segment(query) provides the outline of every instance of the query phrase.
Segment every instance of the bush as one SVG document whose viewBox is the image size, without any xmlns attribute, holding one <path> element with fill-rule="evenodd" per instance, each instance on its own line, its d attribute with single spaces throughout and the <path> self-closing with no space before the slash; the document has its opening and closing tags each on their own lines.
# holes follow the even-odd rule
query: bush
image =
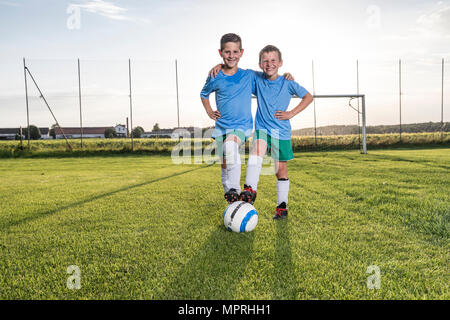
<svg viewBox="0 0 450 320">
<path fill-rule="evenodd" d="M 114 128 L 107 128 L 104 133 L 106 139 L 107 138 L 113 138 L 117 137 L 117 134 Z"/>
</svg>

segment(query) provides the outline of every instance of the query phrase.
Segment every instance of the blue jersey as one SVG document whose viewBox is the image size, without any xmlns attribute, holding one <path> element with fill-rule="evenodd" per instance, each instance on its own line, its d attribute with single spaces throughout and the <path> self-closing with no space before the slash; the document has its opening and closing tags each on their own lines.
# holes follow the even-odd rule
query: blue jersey
<svg viewBox="0 0 450 320">
<path fill-rule="evenodd" d="M 275 138 L 282 140 L 289 140 L 291 137 L 291 126 L 289 120 L 280 120 L 274 117 L 277 110 L 286 111 L 289 106 L 292 96 L 295 95 L 302 98 L 309 92 L 293 80 L 287 80 L 282 76 L 278 76 L 275 80 L 271 81 L 265 77 L 264 73 L 260 72 L 255 72 L 255 90 L 254 92 L 257 97 L 257 102 L 258 106 L 255 121 L 255 130 L 265 130 L 267 133 Z"/>
<path fill-rule="evenodd" d="M 255 72 L 251 70 L 244 70 L 238 68 L 237 72 L 232 76 L 226 75 L 221 70 L 215 78 L 208 78 L 200 94 L 202 98 L 209 99 L 209 95 L 215 91 L 216 105 L 221 117 L 215 121 L 215 129 L 213 133 L 213 137 L 224 135 L 227 131 L 234 130 L 242 130 L 248 138 L 253 128 L 253 123 L 251 111 L 251 96 L 254 89 Z"/>
</svg>

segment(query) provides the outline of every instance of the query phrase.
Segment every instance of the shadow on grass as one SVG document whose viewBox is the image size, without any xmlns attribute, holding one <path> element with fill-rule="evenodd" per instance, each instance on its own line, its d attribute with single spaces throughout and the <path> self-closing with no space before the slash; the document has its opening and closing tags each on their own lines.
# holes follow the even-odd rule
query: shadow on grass
<svg viewBox="0 0 450 320">
<path fill-rule="evenodd" d="M 276 236 L 275 245 L 274 264 L 274 268 L 272 277 L 273 281 L 272 286 L 272 299 L 295 299 L 297 294 L 296 276 L 292 259 L 292 253 L 290 240 L 289 223 L 288 219 L 284 219 L 286 220 L 274 221 L 276 224 Z"/>
<path fill-rule="evenodd" d="M 400 143 L 381 145 L 377 145 L 367 144 L 367 151 L 370 155 L 370 151 L 381 150 L 417 150 L 440 149 L 448 149 L 450 146 L 450 142 L 443 142 L 441 143 L 430 143 L 416 144 Z M 363 156 L 362 150 L 359 146 L 355 145 L 329 146 L 315 146 L 293 146 L 294 153 L 312 153 L 316 152 L 337 153 L 345 151 L 358 151 L 358 149 Z"/>
<path fill-rule="evenodd" d="M 2 225 L 0 228 L 2 231 L 12 227 L 32 221 L 46 216 L 54 214 L 61 211 L 83 205 L 90 202 L 94 201 L 126 191 L 154 183 L 172 178 L 188 173 L 213 166 L 213 164 L 199 167 L 192 169 L 187 170 L 167 176 L 162 177 L 154 179 L 140 183 L 131 185 L 112 191 L 100 194 L 60 207 L 51 210 L 40 212 L 38 212 L 19 220 L 11 222 L 12 223 Z"/>
<path fill-rule="evenodd" d="M 436 162 L 428 160 L 429 159 L 410 159 L 403 157 L 392 155 L 383 155 L 377 154 L 372 156 L 378 159 L 389 161 L 404 162 L 422 165 L 429 167 L 439 168 L 449 170 L 450 166 L 436 164 Z"/>
<path fill-rule="evenodd" d="M 233 299 L 236 290 L 243 277 L 245 277 L 245 272 L 253 251 L 254 233 L 235 233 L 227 231 L 221 224 L 213 231 L 196 253 L 167 285 L 159 291 L 155 299 Z"/>
</svg>

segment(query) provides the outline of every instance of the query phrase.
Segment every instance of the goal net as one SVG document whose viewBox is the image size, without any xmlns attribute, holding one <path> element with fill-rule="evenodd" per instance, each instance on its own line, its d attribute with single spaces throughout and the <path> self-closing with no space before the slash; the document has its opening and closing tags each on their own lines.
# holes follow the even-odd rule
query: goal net
<svg viewBox="0 0 450 320">
<path fill-rule="evenodd" d="M 335 94 L 321 95 L 313 94 L 314 101 L 305 109 L 294 117 L 290 119 L 292 131 L 291 136 L 292 147 L 294 152 L 324 151 L 335 150 L 360 150 L 362 154 L 367 154 L 366 133 L 366 115 L 365 94 Z M 276 172 L 275 163 L 271 157 L 266 154 L 264 158 L 261 175 L 271 175 Z M 300 97 L 294 96 L 291 102 L 288 110 L 292 110 L 299 103 Z M 243 145 L 240 150 L 242 160 L 245 153 Z M 256 97 L 252 96 L 255 103 Z M 269 154 L 273 150 L 268 150 Z"/>
<path fill-rule="evenodd" d="M 337 149 L 360 149 L 363 154 L 367 153 L 366 136 L 366 121 L 365 98 L 365 94 L 339 94 L 331 95 L 314 95 L 314 101 L 303 111 L 295 117 L 291 119 L 292 135 L 292 143 L 294 152 L 309 151 L 323 151 Z M 295 96 L 291 103 L 290 110 L 299 103 L 299 98 Z"/>
</svg>

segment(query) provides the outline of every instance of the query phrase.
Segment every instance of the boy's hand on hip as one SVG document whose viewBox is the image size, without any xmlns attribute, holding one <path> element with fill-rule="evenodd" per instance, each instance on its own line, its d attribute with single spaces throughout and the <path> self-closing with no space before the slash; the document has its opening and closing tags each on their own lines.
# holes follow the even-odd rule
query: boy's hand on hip
<svg viewBox="0 0 450 320">
<path fill-rule="evenodd" d="M 218 110 L 214 111 L 211 110 L 211 112 L 208 112 L 208 116 L 212 119 L 216 121 L 217 119 L 221 117 L 220 112 Z"/>
<path fill-rule="evenodd" d="M 222 67 L 222 64 L 219 64 L 217 65 L 210 70 L 208 75 L 210 76 L 208 77 L 215 78 L 217 76 L 220 71 Z"/>
<path fill-rule="evenodd" d="M 275 118 L 277 118 L 279 120 L 288 120 L 290 119 L 295 115 L 289 111 L 281 111 L 279 110 L 275 112 Z"/>
</svg>

